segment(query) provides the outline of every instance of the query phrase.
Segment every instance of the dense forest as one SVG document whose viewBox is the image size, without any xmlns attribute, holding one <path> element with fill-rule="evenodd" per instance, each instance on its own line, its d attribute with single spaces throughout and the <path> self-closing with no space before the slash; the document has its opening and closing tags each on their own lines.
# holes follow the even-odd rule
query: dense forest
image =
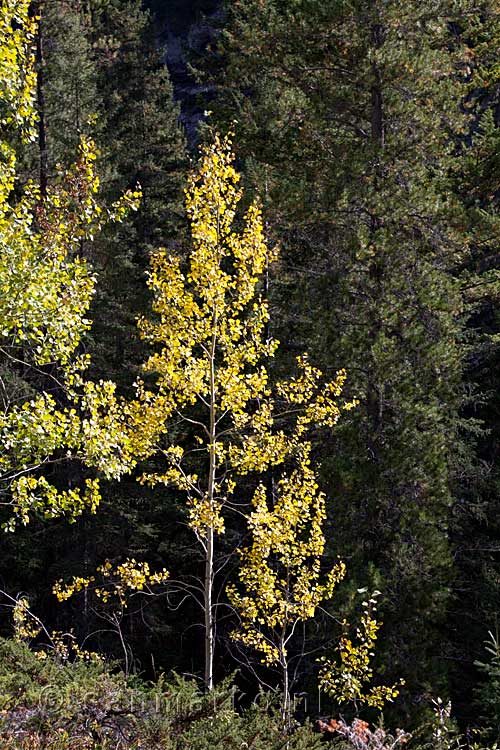
<svg viewBox="0 0 500 750">
<path fill-rule="evenodd" d="M 347 750 L 495 749 L 500 737 L 500 6 L 492 0 L 4 0 L 0 4 L 0 434 L 0 741 L 9 750 L 159 750 L 189 748 L 313 749 L 326 743 Z"/>
</svg>

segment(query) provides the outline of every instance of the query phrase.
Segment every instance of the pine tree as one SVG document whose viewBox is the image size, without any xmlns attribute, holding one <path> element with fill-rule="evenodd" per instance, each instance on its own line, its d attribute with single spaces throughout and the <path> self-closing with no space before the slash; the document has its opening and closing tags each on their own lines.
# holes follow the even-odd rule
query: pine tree
<svg viewBox="0 0 500 750">
<path fill-rule="evenodd" d="M 103 281 L 95 309 L 96 321 L 95 338 L 100 366 L 122 386 L 131 382 L 128 372 L 137 368 L 143 355 L 135 334 L 135 318 L 145 311 L 147 303 L 145 276 L 151 250 L 177 238 L 183 225 L 182 185 L 187 167 L 184 136 L 178 123 L 179 110 L 173 99 L 173 92 L 166 66 L 156 45 L 155 30 L 149 14 L 142 10 L 139 0 L 110 0 L 91 15 L 91 39 L 99 73 L 98 88 L 105 104 L 103 115 L 104 132 L 101 138 L 103 177 L 108 196 L 112 200 L 122 190 L 139 183 L 142 189 L 143 199 L 140 210 L 122 229 L 119 236 L 100 243 L 98 263 L 103 267 Z"/>
<path fill-rule="evenodd" d="M 459 29 L 464 5 L 444 0 L 432 4 L 388 2 L 383 3 L 258 0 L 241 0 L 228 8 L 230 21 L 220 43 L 227 63 L 220 96 L 232 106 L 235 128 L 246 162 L 246 175 L 263 193 L 271 234 L 279 237 L 284 246 L 283 270 L 273 297 L 284 313 L 272 323 L 291 348 L 313 331 L 312 347 L 326 372 L 343 364 L 352 375 L 348 388 L 360 401 L 360 408 L 321 453 L 332 494 L 341 497 L 336 534 L 342 557 L 350 560 L 360 586 L 367 585 L 366 570 L 371 563 L 375 586 L 383 591 L 385 662 L 392 676 L 405 676 L 411 691 L 422 694 L 429 686 L 446 691 L 446 664 L 435 657 L 445 649 L 441 640 L 452 576 L 447 527 L 455 478 L 468 468 L 462 430 L 464 348 L 463 329 L 466 306 L 459 274 L 471 251 L 467 209 L 454 193 L 449 175 L 455 155 L 455 142 L 467 131 L 460 101 L 465 60 L 469 53 Z"/>
<path fill-rule="evenodd" d="M 473 664 L 484 657 L 482 644 L 494 628 L 497 620 L 499 588 L 498 552 L 500 537 L 498 524 L 499 464 L 498 460 L 499 414 L 498 298 L 500 287 L 498 247 L 500 235 L 499 197 L 497 176 L 500 141 L 499 119 L 500 83 L 498 67 L 498 46 L 500 30 L 500 10 L 496 3 L 483 3 L 468 33 L 469 55 L 466 61 L 467 87 L 463 105 L 470 114 L 471 120 L 467 136 L 462 140 L 459 155 L 453 168 L 454 189 L 467 208 L 469 229 L 471 236 L 471 253 L 465 270 L 465 293 L 472 310 L 469 328 L 476 338 L 474 350 L 468 359 L 467 376 L 474 399 L 467 410 L 478 422 L 476 445 L 478 460 L 470 479 L 464 487 L 452 518 L 452 541 L 457 572 L 456 593 L 450 610 L 449 625 L 453 635 L 455 661 L 453 695 L 458 709 L 467 721 L 474 721 L 476 708 L 481 713 L 484 709 L 479 703 L 475 707 L 472 698 L 478 676 Z M 488 692 L 484 686 L 482 697 Z"/>
<path fill-rule="evenodd" d="M 143 196 L 139 210 L 122 223 L 119 230 L 99 237 L 93 256 L 100 271 L 100 280 L 91 313 L 94 320 L 89 347 L 92 353 L 93 373 L 99 377 L 111 377 L 121 392 L 130 393 L 147 351 L 137 332 L 137 317 L 145 313 L 149 306 L 146 276 L 152 248 L 180 241 L 184 226 L 183 189 L 187 164 L 183 131 L 178 122 L 179 109 L 173 98 L 173 92 L 153 21 L 139 0 L 90 0 L 86 5 L 88 34 L 97 71 L 97 86 L 103 105 L 100 118 L 99 143 L 101 154 L 99 162 L 104 194 L 112 201 L 121 190 L 140 182 Z M 67 555 L 75 573 L 86 573 L 102 562 L 103 552 L 112 559 L 121 559 L 125 549 L 130 556 L 143 557 L 177 571 L 183 564 L 184 551 L 174 530 L 177 512 L 172 498 L 160 492 L 152 494 L 138 485 L 134 477 L 123 477 L 119 487 L 109 486 L 102 491 L 106 515 L 78 529 L 86 563 L 82 567 L 82 555 L 76 556 L 72 545 L 67 547 Z M 169 668 L 179 667 L 178 654 L 166 652 L 162 645 L 191 623 L 168 611 L 162 600 L 150 607 L 146 616 L 138 612 L 130 617 L 127 635 L 138 658 L 150 664 L 152 651 Z M 148 633 L 153 628 L 157 634 L 157 645 L 152 646 Z M 88 619 L 85 632 L 91 632 L 96 622 Z M 67 573 L 60 564 L 54 572 L 59 576 Z"/>
<path fill-rule="evenodd" d="M 98 71 L 94 60 L 89 37 L 88 19 L 82 14 L 81 0 L 39 0 L 36 9 L 40 17 L 37 48 L 38 88 L 38 115 L 43 123 L 47 177 L 53 177 L 57 164 L 67 165 L 72 159 L 81 135 L 91 133 L 100 140 L 102 125 L 100 119 L 103 103 L 97 84 Z"/>
</svg>

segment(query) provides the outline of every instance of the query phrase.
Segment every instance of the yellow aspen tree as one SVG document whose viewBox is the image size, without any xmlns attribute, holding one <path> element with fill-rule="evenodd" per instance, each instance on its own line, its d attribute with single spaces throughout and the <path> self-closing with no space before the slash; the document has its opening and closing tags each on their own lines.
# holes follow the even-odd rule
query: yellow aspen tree
<svg viewBox="0 0 500 750">
<path fill-rule="evenodd" d="M 372 663 L 378 632 L 382 624 L 376 620 L 377 598 L 381 592 L 375 591 L 362 603 L 363 611 L 355 630 L 355 638 L 348 637 L 349 623 L 344 619 L 342 624 L 344 631 L 336 650 L 338 657 L 335 661 L 327 657 L 320 657 L 321 667 L 319 677 L 319 684 L 322 691 L 334 699 L 340 704 L 351 703 L 357 710 L 362 704 L 375 708 L 381 709 L 387 701 L 392 702 L 399 694 L 399 687 L 405 683 L 403 679 L 393 686 L 371 685 L 374 675 Z M 362 588 L 358 593 L 367 593 Z"/>
<path fill-rule="evenodd" d="M 95 277 L 81 253 L 82 242 L 90 239 L 108 220 L 119 220 L 131 208 L 137 207 L 138 192 L 127 192 L 109 211 L 98 203 L 99 180 L 95 172 L 96 148 L 90 139 L 82 138 L 75 163 L 42 195 L 39 187 L 29 183 L 22 192 L 17 186 L 16 155 L 12 144 L 16 139 L 35 140 L 36 111 L 34 106 L 36 83 L 33 49 L 37 18 L 30 18 L 30 0 L 3 0 L 0 16 L 0 504 L 12 512 L 2 528 L 13 531 L 17 521 L 26 524 L 33 513 L 48 517 L 66 514 L 73 519 L 87 507 L 94 511 L 100 498 L 97 479 L 88 478 L 83 487 L 64 491 L 53 486 L 40 471 L 43 467 L 72 457 L 102 471 L 107 477 L 117 476 L 129 465 L 121 439 L 121 416 L 112 383 L 93 383 L 83 380 L 88 358 L 78 355 L 79 345 L 91 322 L 86 317 L 95 285 Z"/>
<path fill-rule="evenodd" d="M 36 29 L 35 19 L 29 17 L 29 0 L 4 0 L 0 17 L 0 124 L 3 136 L 6 129 L 20 129 L 25 137 L 33 138 L 36 119 L 34 104 L 36 81 L 36 73 L 34 67 L 34 44 Z M 7 155 L 9 148 L 2 136 L 1 147 L 3 156 Z M 10 164 L 12 156 L 12 151 L 5 161 Z M 6 169 L 6 165 L 1 165 Z"/>
<path fill-rule="evenodd" d="M 312 619 L 320 605 L 332 597 L 337 583 L 345 576 L 345 565 L 340 561 L 322 576 L 321 561 L 325 545 L 323 525 L 326 518 L 324 494 L 319 491 L 315 474 L 310 464 L 311 444 L 305 441 L 296 457 L 295 470 L 283 473 L 271 497 L 263 484 L 259 485 L 252 500 L 253 510 L 247 519 L 252 543 L 240 551 L 239 586 L 230 585 L 227 590 L 229 600 L 239 614 L 239 626 L 230 634 L 233 639 L 260 653 L 262 663 L 281 672 L 282 718 L 285 731 L 289 729 L 292 716 L 289 648 L 298 625 Z M 347 636 L 348 622 L 343 621 L 344 632 L 336 649 L 340 658 L 334 661 L 326 657 L 320 658 L 319 687 L 340 704 L 351 703 L 356 709 L 363 704 L 380 709 L 388 701 L 394 700 L 399 693 L 398 686 L 371 686 L 374 674 L 371 662 L 380 624 L 375 618 L 377 591 L 363 603 L 363 612 L 356 629 L 356 641 Z"/>
<path fill-rule="evenodd" d="M 241 566 L 239 570 L 240 590 L 235 586 L 228 587 L 228 598 L 238 612 L 240 619 L 239 627 L 232 633 L 232 638 L 261 653 L 261 661 L 269 667 L 277 667 L 281 673 L 282 701 L 282 716 L 284 728 L 288 728 L 291 716 L 288 644 L 293 639 L 297 625 L 314 617 L 317 607 L 332 596 L 336 585 L 344 576 L 346 566 L 340 561 L 325 575 L 321 576 L 321 561 L 325 545 L 323 526 L 326 514 L 324 494 L 319 491 L 315 474 L 310 465 L 311 443 L 304 442 L 298 454 L 296 469 L 282 475 L 271 498 L 262 483 L 257 489 L 252 500 L 253 511 L 247 519 L 251 535 L 251 545 L 240 550 Z"/>
<path fill-rule="evenodd" d="M 213 144 L 203 149 L 199 168 L 190 178 L 186 192 L 186 206 L 191 228 L 192 250 L 186 264 L 162 248 L 152 257 L 149 284 L 154 294 L 153 311 L 156 317 L 139 321 L 140 333 L 157 349 L 143 366 L 149 380 L 138 383 L 138 399 L 128 407 L 136 457 L 144 458 L 155 454 L 164 458 L 166 470 L 142 475 L 141 481 L 152 486 L 160 484 L 174 487 L 186 494 L 188 523 L 197 538 L 204 562 L 203 595 L 206 688 L 213 688 L 215 616 L 214 583 L 216 574 L 215 551 L 217 536 L 224 534 L 229 511 L 241 512 L 241 488 L 237 482 L 246 474 L 265 471 L 280 465 L 303 450 L 305 436 L 311 425 L 335 425 L 342 407 L 337 405 L 345 375 L 342 371 L 332 383 L 322 383 L 322 374 L 311 366 L 306 356 L 298 358 L 298 376 L 271 388 L 268 365 L 279 343 L 267 335 L 269 309 L 259 290 L 264 271 L 277 254 L 266 246 L 259 202 L 252 202 L 238 225 L 235 220 L 242 195 L 229 139 L 216 137 Z M 189 427 L 192 438 L 186 445 L 175 440 L 179 423 Z"/>
</svg>

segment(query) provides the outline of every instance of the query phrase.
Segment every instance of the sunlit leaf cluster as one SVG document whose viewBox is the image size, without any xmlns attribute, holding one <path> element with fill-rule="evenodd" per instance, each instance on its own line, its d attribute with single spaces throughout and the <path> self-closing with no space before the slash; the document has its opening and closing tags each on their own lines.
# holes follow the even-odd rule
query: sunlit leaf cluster
<svg viewBox="0 0 500 750">
<path fill-rule="evenodd" d="M 299 375 L 272 388 L 269 377 L 269 363 L 279 343 L 269 334 L 269 307 L 261 292 L 262 277 L 271 262 L 277 259 L 277 251 L 268 249 L 264 237 L 262 218 L 258 202 L 252 202 L 240 222 L 237 211 L 242 196 L 229 137 L 216 137 L 213 144 L 204 149 L 199 168 L 190 179 L 186 193 L 186 206 L 191 228 L 192 249 L 188 263 L 162 249 L 152 257 L 149 284 L 154 294 L 154 318 L 139 321 L 141 336 L 157 348 L 144 366 L 145 373 L 156 380 L 156 390 L 142 380 L 138 386 L 138 401 L 130 409 L 135 430 L 136 453 L 143 456 L 152 455 L 165 437 L 168 445 L 161 449 L 167 470 L 143 475 L 141 481 L 152 486 L 162 483 L 188 493 L 189 523 L 201 540 L 208 529 L 221 533 L 226 529 L 222 509 L 232 503 L 237 486 L 237 476 L 279 465 L 300 450 L 305 433 L 313 426 L 334 426 L 342 409 L 352 408 L 353 403 L 337 405 L 346 373 L 340 372 L 333 382 L 324 384 L 321 372 L 310 364 L 306 356 L 298 358 Z M 178 421 L 188 424 L 194 433 L 192 449 L 169 441 L 168 429 Z M 205 455 L 206 472 L 199 471 Z"/>
<path fill-rule="evenodd" d="M 13 616 L 14 638 L 18 641 L 30 641 L 38 635 L 41 629 L 40 624 L 33 619 L 30 613 L 30 606 L 29 601 L 26 597 L 22 596 L 17 599 L 13 608 Z"/>
<path fill-rule="evenodd" d="M 33 45 L 36 29 L 36 18 L 29 18 L 30 0 L 3 0 L 0 18 L 0 106 L 0 126 L 3 128 L 11 126 L 21 129 L 25 136 L 32 137 L 36 120 L 34 105 L 34 98 L 36 79 Z M 4 144 L 2 144 L 2 156 L 6 153 Z"/>
<path fill-rule="evenodd" d="M 57 581 L 52 590 L 59 602 L 66 601 L 74 595 L 90 588 L 99 600 L 106 604 L 109 600 L 117 602 L 122 608 L 126 608 L 129 595 L 134 592 L 143 592 L 150 593 L 153 586 L 164 583 L 170 578 L 167 569 L 152 573 L 148 563 L 144 561 L 138 562 L 134 559 L 128 559 L 121 563 L 114 566 L 108 559 L 98 567 L 96 573 L 101 581 L 96 583 L 96 576 L 82 577 L 76 576 L 69 582 Z"/>
<path fill-rule="evenodd" d="M 321 564 L 325 543 L 323 528 L 326 515 L 324 494 L 319 491 L 315 474 L 310 465 L 310 444 L 304 443 L 301 450 L 298 465 L 291 473 L 283 475 L 271 493 L 261 483 L 253 498 L 253 510 L 248 520 L 252 544 L 240 551 L 239 587 L 230 586 L 228 590 L 229 599 L 238 612 L 241 626 L 231 634 L 233 638 L 259 651 L 267 665 L 286 664 L 287 646 L 298 623 L 314 617 L 318 606 L 333 595 L 334 589 L 345 573 L 345 566 L 341 561 L 322 576 Z"/>
<path fill-rule="evenodd" d="M 334 661 L 325 657 L 321 658 L 320 683 L 321 689 L 341 704 L 347 702 L 356 705 L 364 704 L 377 708 L 382 708 L 385 702 L 394 700 L 399 694 L 399 687 L 404 680 L 393 686 L 373 685 L 374 672 L 372 662 L 374 649 L 381 623 L 376 620 L 376 599 L 380 592 L 376 591 L 368 600 L 363 602 L 363 611 L 355 632 L 355 640 L 348 636 L 349 625 L 345 619 L 343 623 L 344 633 L 337 648 L 338 659 Z"/>
<path fill-rule="evenodd" d="M 90 360 L 78 350 L 91 322 L 86 317 L 94 290 L 95 278 L 85 258 L 84 246 L 108 221 L 120 221 L 129 210 L 137 207 L 140 194 L 137 190 L 125 193 L 109 210 L 98 201 L 99 181 L 95 168 L 97 150 L 92 140 L 82 137 L 74 165 L 60 174 L 44 195 L 32 182 L 19 191 L 16 174 L 16 155 L 7 137 L 11 134 L 32 138 L 36 117 L 34 104 L 36 83 L 33 48 L 37 20 L 29 17 L 30 3 L 24 0 L 3 3 L 0 24 L 0 139 L 0 372 L 0 490 L 2 505 L 11 506 L 13 514 L 3 527 L 12 531 L 17 520 L 26 524 L 33 513 L 48 517 L 66 514 L 73 519 L 86 508 L 95 511 L 99 500 L 98 481 L 89 477 L 82 487 L 60 492 L 38 469 L 74 456 L 110 476 L 117 476 L 124 466 L 123 448 L 118 449 L 120 429 L 112 383 L 87 383 L 82 376 Z"/>
</svg>

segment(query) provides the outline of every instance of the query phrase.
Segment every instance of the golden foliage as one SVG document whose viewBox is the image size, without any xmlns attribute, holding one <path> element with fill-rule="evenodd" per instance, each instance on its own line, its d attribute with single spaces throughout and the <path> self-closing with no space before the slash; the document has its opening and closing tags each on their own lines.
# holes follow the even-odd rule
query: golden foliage
<svg viewBox="0 0 500 750">
<path fill-rule="evenodd" d="M 369 599 L 363 602 L 363 612 L 356 630 L 356 642 L 347 636 L 348 624 L 344 619 L 344 633 L 337 649 L 339 659 L 335 662 L 325 658 L 321 658 L 320 683 L 321 689 L 340 703 L 351 702 L 356 705 L 363 704 L 377 708 L 382 708 L 385 702 L 394 700 L 399 694 L 398 686 L 402 685 L 404 681 L 390 687 L 386 686 L 378 686 L 370 687 L 373 677 L 373 668 L 371 663 L 376 640 L 381 623 L 375 619 L 376 607 L 376 599 L 380 592 L 375 591 Z"/>
<path fill-rule="evenodd" d="M 264 662 L 269 666 L 276 664 L 286 665 L 287 646 L 297 623 L 312 618 L 321 602 L 331 597 L 337 584 L 345 575 L 345 565 L 340 561 L 325 575 L 321 576 L 321 561 L 325 544 L 323 525 L 325 518 L 325 497 L 318 489 L 315 475 L 309 464 L 310 444 L 303 443 L 298 466 L 292 473 L 283 475 L 277 485 L 271 505 L 264 486 L 260 484 L 253 498 L 253 509 L 248 522 L 252 537 L 252 545 L 240 551 L 242 561 L 239 576 L 243 594 L 234 586 L 228 587 L 228 597 L 240 615 L 240 627 L 232 633 L 232 638 L 261 652 Z"/>
<path fill-rule="evenodd" d="M 102 583 L 96 585 L 96 576 L 83 577 L 75 576 L 68 584 L 61 581 L 56 582 L 53 587 L 53 591 L 59 602 L 66 601 L 75 594 L 91 588 L 95 595 L 105 604 L 110 600 L 115 601 L 123 608 L 127 608 L 127 597 L 134 592 L 142 592 L 151 593 L 151 587 L 165 582 L 170 578 L 167 569 L 152 573 L 147 562 L 137 562 L 133 557 L 115 566 L 108 560 L 98 567 L 96 573 L 100 575 Z"/>
<path fill-rule="evenodd" d="M 156 452 L 174 419 L 189 425 L 196 448 L 187 450 L 175 442 L 161 451 L 167 465 L 166 471 L 141 476 L 141 481 L 152 486 L 161 483 L 187 493 L 190 526 L 202 541 L 209 529 L 222 534 L 225 528 L 223 509 L 230 504 L 236 489 L 236 477 L 252 471 L 261 472 L 286 460 L 300 449 L 305 434 L 312 425 L 334 426 L 342 408 L 350 408 L 353 404 L 336 405 L 346 375 L 341 371 L 333 383 L 321 384 L 322 373 L 310 365 L 306 356 L 298 358 L 299 376 L 278 384 L 273 397 L 267 366 L 279 343 L 268 334 L 269 306 L 260 293 L 261 278 L 268 265 L 277 259 L 277 251 L 266 247 L 259 201 L 253 201 L 238 224 L 236 220 L 238 205 L 242 197 L 229 138 L 216 137 L 213 144 L 204 148 L 199 169 L 191 176 L 186 192 L 186 206 L 191 228 L 192 250 L 185 268 L 180 258 L 161 249 L 152 257 L 149 284 L 154 294 L 153 310 L 155 318 L 139 320 L 140 335 L 157 348 L 144 365 L 145 372 L 156 379 L 156 390 L 139 381 L 137 402 L 130 407 L 133 451 L 143 458 Z M 200 465 L 206 456 L 206 471 L 192 470 L 194 451 Z"/>
<path fill-rule="evenodd" d="M 76 354 L 83 335 L 91 325 L 86 316 L 94 290 L 95 279 L 81 252 L 81 241 L 90 240 L 108 221 L 120 221 L 129 210 L 138 207 L 139 191 L 128 191 L 108 210 L 98 202 L 99 180 L 95 172 L 96 148 L 92 140 L 82 137 L 75 162 L 42 197 L 37 186 L 29 183 L 16 202 L 16 156 L 10 142 L 10 134 L 33 140 L 35 136 L 36 113 L 34 104 L 36 85 L 33 48 L 37 20 L 29 17 L 30 0 L 4 0 L 0 19 L 0 355 L 8 368 L 49 372 L 59 392 L 65 392 L 69 406 L 59 407 L 54 397 L 44 392 L 24 401 L 4 387 L 0 420 L 0 476 L 7 498 L 1 504 L 11 506 L 13 514 L 3 528 L 10 531 L 20 522 L 26 525 L 33 513 L 51 517 L 64 514 L 73 519 L 86 508 L 94 512 L 99 501 L 98 481 L 89 479 L 82 488 L 61 493 L 38 473 L 39 468 L 64 456 L 80 458 L 109 477 L 118 476 L 129 464 L 129 458 L 122 440 L 122 415 L 111 383 L 84 382 L 83 375 L 89 358 Z"/>
</svg>

